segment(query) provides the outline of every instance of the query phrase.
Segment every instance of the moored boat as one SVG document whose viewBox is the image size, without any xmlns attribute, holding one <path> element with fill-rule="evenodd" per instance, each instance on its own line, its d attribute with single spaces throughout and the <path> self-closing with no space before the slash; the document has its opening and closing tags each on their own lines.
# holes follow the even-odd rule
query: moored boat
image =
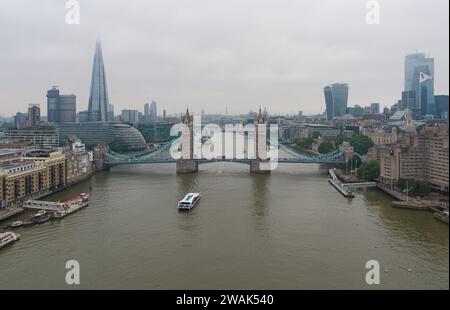
<svg viewBox="0 0 450 310">
<path fill-rule="evenodd" d="M 20 236 L 19 234 L 16 234 L 12 232 L 6 232 L 4 233 L 0 233 L 0 248 L 2 248 L 19 240 Z"/>
<path fill-rule="evenodd" d="M 23 225 L 23 221 L 14 221 L 16 222 L 12 222 L 6 225 L 7 228 L 17 228 L 22 226 Z"/>
</svg>

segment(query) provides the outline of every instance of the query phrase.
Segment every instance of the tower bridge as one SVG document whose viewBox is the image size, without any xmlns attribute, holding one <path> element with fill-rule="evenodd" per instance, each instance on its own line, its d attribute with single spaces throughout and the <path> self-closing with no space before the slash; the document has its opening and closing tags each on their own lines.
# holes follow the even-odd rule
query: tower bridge
<svg viewBox="0 0 450 310">
<path fill-rule="evenodd" d="M 194 153 L 194 140 L 193 119 L 188 110 L 182 118 L 182 123 L 189 131 L 162 144 L 151 152 L 144 155 L 136 156 L 132 156 L 115 152 L 110 149 L 107 153 L 107 161 L 104 163 L 108 166 L 115 166 L 125 164 L 160 164 L 175 163 L 177 173 L 190 173 L 197 172 L 199 165 L 204 164 L 222 162 L 227 162 L 245 164 L 250 166 L 250 171 L 254 173 L 269 173 L 272 171 L 266 167 L 272 163 L 281 164 L 303 164 L 307 163 L 316 164 L 339 164 L 344 163 L 351 159 L 354 155 L 361 156 L 353 151 L 352 146 L 346 145 L 336 150 L 326 154 L 322 154 L 317 156 L 302 154 L 287 145 L 279 144 L 276 138 L 266 139 L 266 120 L 264 115 L 260 111 L 254 123 L 255 127 L 255 156 L 251 158 L 240 158 L 223 156 L 209 159 L 203 158 L 195 158 Z M 268 144 L 282 151 L 289 156 L 284 158 L 269 158 L 267 149 Z M 171 153 L 172 148 L 179 148 L 181 144 L 181 158 L 177 159 L 172 158 Z"/>
</svg>

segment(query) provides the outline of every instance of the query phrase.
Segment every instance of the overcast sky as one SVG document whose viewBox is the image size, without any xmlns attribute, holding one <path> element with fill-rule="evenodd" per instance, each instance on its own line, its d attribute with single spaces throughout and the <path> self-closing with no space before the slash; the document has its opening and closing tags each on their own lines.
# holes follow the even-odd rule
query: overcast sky
<svg viewBox="0 0 450 310">
<path fill-rule="evenodd" d="M 0 115 L 11 115 L 17 111 L 25 111 L 28 103 L 40 103 L 43 115 L 47 115 L 46 92 L 52 85 L 58 85 L 63 94 L 77 94 L 77 111 L 87 109 L 92 65 L 96 37 L 101 39 L 110 101 L 114 104 L 116 114 L 126 107 L 142 111 L 145 101 L 156 100 L 160 113 L 164 108 L 169 113 L 181 112 L 187 106 L 198 114 L 202 108 L 208 113 L 224 113 L 227 105 L 229 113 L 243 113 L 266 106 L 270 113 L 296 113 L 301 109 L 306 115 L 325 111 L 323 86 L 337 82 L 349 83 L 349 106 L 380 102 L 382 106 L 390 106 L 400 97 L 403 86 L 404 56 L 417 50 L 435 58 L 435 94 L 448 94 L 449 76 L 449 0 L 380 0 L 380 25 L 366 25 L 366 0 L 160 0 L 156 1 L 124 0 L 80 0 L 80 25 L 68 25 L 65 21 L 65 0 L 0 0 Z"/>
</svg>

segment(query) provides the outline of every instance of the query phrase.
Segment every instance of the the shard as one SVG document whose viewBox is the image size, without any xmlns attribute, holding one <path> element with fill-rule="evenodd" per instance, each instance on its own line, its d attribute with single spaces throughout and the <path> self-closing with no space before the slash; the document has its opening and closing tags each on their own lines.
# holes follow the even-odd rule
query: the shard
<svg viewBox="0 0 450 310">
<path fill-rule="evenodd" d="M 107 87 L 104 65 L 103 61 L 102 50 L 100 41 L 97 41 L 96 44 L 91 81 L 89 101 L 89 105 L 88 109 L 90 121 L 100 121 L 104 122 L 108 120 L 108 105 L 109 103 Z"/>
</svg>

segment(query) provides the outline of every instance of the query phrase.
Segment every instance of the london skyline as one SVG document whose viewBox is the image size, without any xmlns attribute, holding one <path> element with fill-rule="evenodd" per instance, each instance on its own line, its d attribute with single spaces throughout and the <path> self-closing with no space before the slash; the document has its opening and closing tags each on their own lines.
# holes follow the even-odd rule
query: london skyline
<svg viewBox="0 0 450 310">
<path fill-rule="evenodd" d="M 403 88 L 404 62 L 405 55 L 417 51 L 435 58 L 435 95 L 448 94 L 448 1 L 423 2 L 401 1 L 380 1 L 381 21 L 379 25 L 365 24 L 365 1 L 352 1 L 345 4 L 329 2 L 325 6 L 287 1 L 283 7 L 269 1 L 255 3 L 251 1 L 239 4 L 237 12 L 233 3 L 199 1 L 191 4 L 178 4 L 158 2 L 147 4 L 134 2 L 124 8 L 121 2 L 111 1 L 106 5 L 98 1 L 80 1 L 80 25 L 66 25 L 64 3 L 23 1 L 22 18 L 12 20 L 10 16 L 17 5 L 17 1 L 5 1 L 0 12 L 0 35 L 7 43 L 0 58 L 3 73 L 0 82 L 0 99 L 3 115 L 11 115 L 18 110 L 24 110 L 29 103 L 46 105 L 45 92 L 53 85 L 77 96 L 77 111 L 87 110 L 92 62 L 96 39 L 101 39 L 110 100 L 116 111 L 131 108 L 142 111 L 145 103 L 154 100 L 169 113 L 180 113 L 187 107 L 199 114 L 202 108 L 208 113 L 225 113 L 226 106 L 230 114 L 240 114 L 266 106 L 274 114 L 297 113 L 300 109 L 307 115 L 326 111 L 322 87 L 334 83 L 349 83 L 349 106 L 380 102 L 382 107 L 391 105 L 400 99 Z M 233 9 L 232 19 L 226 15 Z"/>
</svg>

